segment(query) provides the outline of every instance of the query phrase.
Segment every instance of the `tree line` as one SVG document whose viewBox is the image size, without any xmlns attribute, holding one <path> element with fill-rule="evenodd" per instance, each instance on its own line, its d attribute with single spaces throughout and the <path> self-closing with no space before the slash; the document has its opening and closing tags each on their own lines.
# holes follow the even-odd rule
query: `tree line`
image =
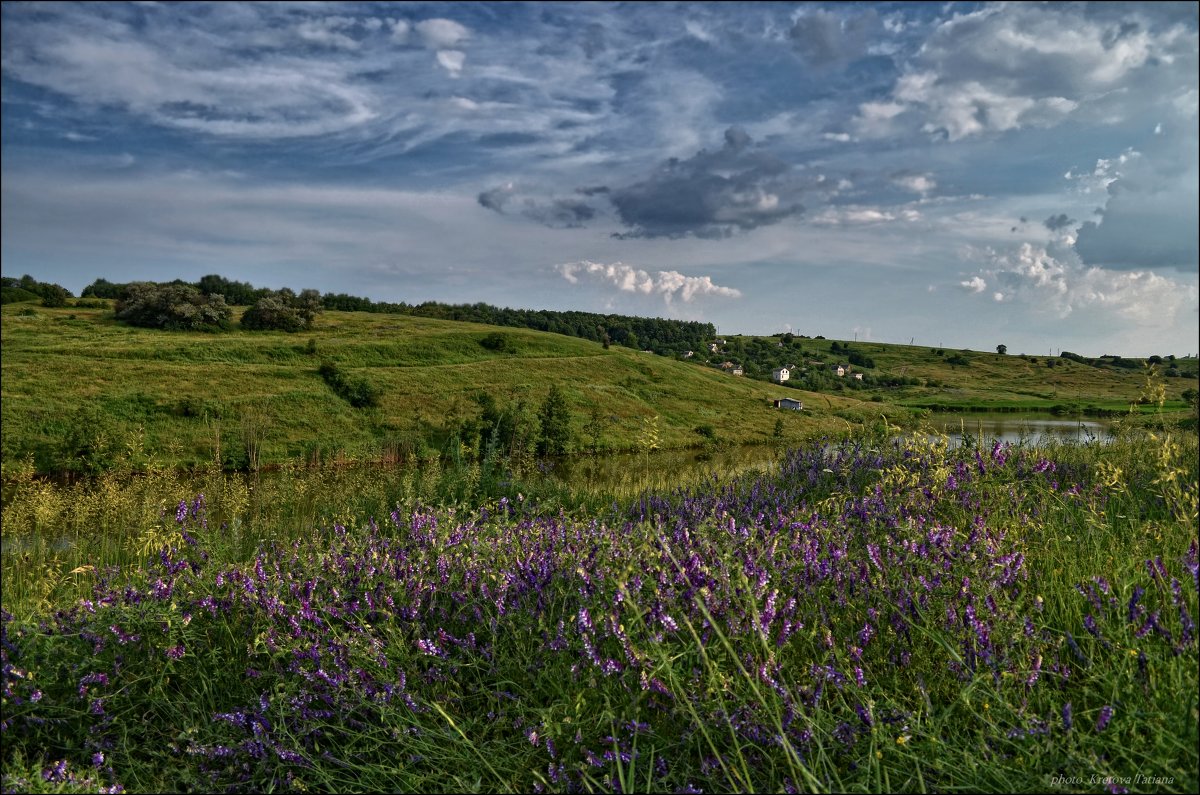
<svg viewBox="0 0 1200 795">
<path fill-rule="evenodd" d="M 82 291 L 83 297 L 115 299 L 122 306 L 134 299 L 139 304 L 153 303 L 152 311 L 118 312 L 118 318 L 138 325 L 154 325 L 167 328 L 224 328 L 230 315 L 219 306 L 250 306 L 254 310 L 249 324 L 243 315 L 242 327 L 294 331 L 311 326 L 313 315 L 322 310 L 375 312 L 533 329 L 637 349 L 651 350 L 661 355 L 680 355 L 689 350 L 702 350 L 717 333 L 712 323 L 573 311 L 515 309 L 482 303 L 465 304 L 385 302 L 343 293 L 320 293 L 308 289 L 296 294 L 287 288 L 276 291 L 210 274 L 193 283 L 177 280 L 165 283 L 115 283 L 99 278 Z M 158 298 L 151 302 L 155 292 L 149 288 L 157 288 Z"/>
</svg>

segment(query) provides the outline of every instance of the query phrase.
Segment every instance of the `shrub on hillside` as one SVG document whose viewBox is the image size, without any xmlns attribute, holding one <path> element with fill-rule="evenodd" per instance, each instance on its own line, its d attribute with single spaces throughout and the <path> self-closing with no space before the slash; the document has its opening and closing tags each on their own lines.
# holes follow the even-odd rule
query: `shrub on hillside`
<svg viewBox="0 0 1200 795">
<path fill-rule="evenodd" d="M 127 286 L 122 298 L 117 301 L 114 314 L 118 320 L 137 326 L 175 330 L 200 330 L 209 331 L 229 328 L 231 311 L 220 295 L 206 296 L 194 287 L 181 284 L 134 283 Z"/>
<path fill-rule="evenodd" d="M 259 298 L 255 304 L 243 314 L 240 322 L 243 329 L 258 330 L 279 330 L 287 332 L 295 332 L 311 328 L 316 315 L 323 310 L 319 292 L 310 289 L 304 290 L 298 295 L 287 287 Z"/>
<path fill-rule="evenodd" d="M 487 349 L 500 353 L 510 353 L 515 351 L 515 347 L 511 340 L 507 335 L 496 332 L 487 335 L 480 340 L 480 345 Z"/>
<path fill-rule="evenodd" d="M 325 362 L 320 367 L 318 372 L 334 392 L 356 408 L 371 407 L 378 405 L 380 390 L 364 378 L 351 376 L 335 363 Z"/>
</svg>

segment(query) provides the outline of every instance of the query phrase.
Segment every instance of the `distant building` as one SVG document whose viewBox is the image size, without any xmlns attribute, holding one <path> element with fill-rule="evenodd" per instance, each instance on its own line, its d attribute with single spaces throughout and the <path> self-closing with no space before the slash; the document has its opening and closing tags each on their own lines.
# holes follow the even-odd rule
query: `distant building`
<svg viewBox="0 0 1200 795">
<path fill-rule="evenodd" d="M 853 373 L 853 377 L 856 379 L 861 381 L 863 378 L 863 373 L 859 372 L 855 372 L 857 373 Z"/>
<path fill-rule="evenodd" d="M 731 374 L 735 376 L 740 376 L 744 375 L 744 370 L 741 365 L 737 365 L 731 370 Z"/>
<path fill-rule="evenodd" d="M 694 356 L 694 352 L 690 350 L 689 350 L 684 353 L 683 358 L 688 359 L 686 358 L 691 358 Z"/>
<path fill-rule="evenodd" d="M 709 344 L 709 349 L 711 353 L 717 352 L 719 347 L 718 343 L 714 342 Z"/>
<path fill-rule="evenodd" d="M 802 401 L 791 398 L 781 398 L 772 401 L 775 408 L 798 411 L 803 410 L 803 405 Z"/>
<path fill-rule="evenodd" d="M 777 383 L 783 383 L 790 379 L 790 370 L 786 366 L 772 371 L 772 380 Z"/>
<path fill-rule="evenodd" d="M 831 369 L 832 373 L 839 377 L 844 377 L 846 371 L 844 367 L 840 365 L 834 365 Z"/>
</svg>

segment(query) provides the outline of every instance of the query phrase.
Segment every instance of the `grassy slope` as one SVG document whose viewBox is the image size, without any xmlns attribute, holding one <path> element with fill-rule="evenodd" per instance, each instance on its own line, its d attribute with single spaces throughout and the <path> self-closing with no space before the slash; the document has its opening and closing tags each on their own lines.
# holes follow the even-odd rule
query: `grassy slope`
<svg viewBox="0 0 1200 795">
<path fill-rule="evenodd" d="M 536 407 L 552 382 L 564 388 L 573 412 L 575 437 L 584 442 L 583 426 L 595 407 L 605 419 L 603 443 L 610 450 L 636 450 L 646 419 L 657 416 L 662 447 L 697 445 L 696 425 L 712 425 L 721 439 L 743 442 L 767 441 L 780 417 L 788 439 L 846 432 L 887 412 L 895 420 L 905 415 L 904 406 L 1002 407 L 1047 410 L 1058 405 L 1125 410 L 1146 387 L 1141 370 L 1100 369 L 1066 360 L 1053 369 L 1015 355 L 969 351 L 970 367 L 954 366 L 926 347 L 859 342 L 853 348 L 875 360 L 876 372 L 939 380 L 944 386 L 852 391 L 838 395 L 814 394 L 723 374 L 713 369 L 559 335 L 509 328 L 500 330 L 516 344 L 516 354 L 496 354 L 478 343 L 494 326 L 379 314 L 327 312 L 312 332 L 294 335 L 272 332 L 188 333 L 135 329 L 115 323 L 103 309 L 50 309 L 9 306 L 2 309 L 4 460 L 60 443 L 83 408 L 102 418 L 112 439 L 123 445 L 137 428 L 144 428 L 145 450 L 173 462 L 191 465 L 211 460 L 217 444 L 238 446 L 247 427 L 263 429 L 262 463 L 340 451 L 363 458 L 438 442 L 443 429 L 480 411 L 470 396 L 486 389 L 503 405 L 520 397 Z M 377 409 L 356 410 L 332 393 L 316 372 L 321 360 L 331 360 L 383 388 L 383 399 Z M 1196 360 L 1176 362 L 1189 377 L 1164 379 L 1169 408 L 1181 408 L 1179 393 L 1195 384 Z M 782 396 L 801 397 L 809 410 L 802 415 L 770 409 L 769 399 Z M 805 352 L 822 352 L 830 362 L 832 340 L 801 340 Z M 304 352 L 310 338 L 316 341 L 317 356 Z M 880 395 L 886 403 L 865 402 Z"/>
<path fill-rule="evenodd" d="M 1125 412 L 1146 387 L 1146 373 L 1141 369 L 1099 368 L 1056 357 L 1032 354 L 1033 363 L 1014 351 L 1002 356 L 994 352 L 967 351 L 945 348 L 942 356 L 935 355 L 934 348 L 870 342 L 838 341 L 871 358 L 876 367 L 865 371 L 940 381 L 941 387 L 905 387 L 845 393 L 866 399 L 872 394 L 883 394 L 888 401 L 910 406 L 993 407 L 999 410 L 1049 410 L 1056 406 L 1079 407 L 1092 406 Z M 1166 389 L 1167 409 L 1185 409 L 1181 394 L 1187 388 L 1197 388 L 1197 359 L 1179 359 L 1174 363 L 1186 377 L 1161 379 Z M 847 354 L 833 354 L 829 351 L 835 340 L 799 340 L 805 351 L 824 353 L 827 363 L 847 361 Z M 971 361 L 969 367 L 949 365 L 945 360 L 959 353 Z M 1058 363 L 1052 369 L 1046 366 L 1047 357 Z"/>
<path fill-rule="evenodd" d="M 689 446 L 701 441 L 692 428 L 711 424 L 721 439 L 750 442 L 768 439 L 781 415 L 789 438 L 847 431 L 852 423 L 880 417 L 881 407 L 852 399 L 806 394 L 816 412 L 807 416 L 770 409 L 769 399 L 797 392 L 646 354 L 554 334 L 517 329 L 502 329 L 516 345 L 516 354 L 496 354 L 478 343 L 494 326 L 365 313 L 326 312 L 312 332 L 294 335 L 273 332 L 187 333 L 137 329 L 119 325 L 99 309 L 38 309 L 36 315 L 23 317 L 15 306 L 2 309 L 4 461 L 39 445 L 53 445 L 66 434 L 80 407 L 93 407 L 122 438 L 141 425 L 147 450 L 185 465 L 211 460 L 219 433 L 224 445 L 234 444 L 249 423 L 266 428 L 263 463 L 304 455 L 315 447 L 369 457 L 390 445 L 402 447 L 420 436 L 436 440 L 438 429 L 480 411 L 470 396 L 485 389 L 502 404 L 523 397 L 536 408 L 553 382 L 564 388 L 572 409 L 577 437 L 595 406 L 606 420 L 603 440 L 609 449 L 635 449 L 646 418 L 657 416 L 663 447 Z M 321 360 L 331 360 L 383 388 L 381 404 L 377 409 L 356 410 L 332 393 L 316 371 Z M 316 340 L 317 356 L 304 352 L 310 338 Z"/>
</svg>

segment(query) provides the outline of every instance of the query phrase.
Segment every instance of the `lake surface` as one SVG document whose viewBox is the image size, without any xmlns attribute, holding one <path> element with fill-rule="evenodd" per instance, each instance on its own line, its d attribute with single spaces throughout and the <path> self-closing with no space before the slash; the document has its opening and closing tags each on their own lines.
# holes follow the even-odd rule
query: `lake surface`
<svg viewBox="0 0 1200 795">
<path fill-rule="evenodd" d="M 996 440 L 1013 444 L 1048 442 L 1104 443 L 1111 439 L 1112 422 L 1104 419 L 1075 419 L 1047 414 L 1003 413 L 998 414 L 970 413 L 966 414 L 935 414 L 925 421 L 925 426 L 937 433 L 946 433 L 954 443 L 960 443 L 965 436 L 987 441 Z"/>
<path fill-rule="evenodd" d="M 764 470 L 773 467 L 786 449 L 765 445 L 747 445 L 709 452 L 694 450 L 656 452 L 649 455 L 630 453 L 612 454 L 556 462 L 546 470 L 547 477 L 554 477 L 577 485 L 635 493 L 644 489 L 671 488 L 690 484 L 717 475 L 726 476 L 752 469 Z M 905 433 L 925 431 L 948 436 L 952 447 L 979 439 L 988 444 L 994 441 L 1028 445 L 1059 442 L 1086 443 L 1108 443 L 1111 439 L 1112 422 L 1104 419 L 1074 419 L 1048 414 L 979 413 L 957 414 L 933 414 L 921 427 Z"/>
</svg>

